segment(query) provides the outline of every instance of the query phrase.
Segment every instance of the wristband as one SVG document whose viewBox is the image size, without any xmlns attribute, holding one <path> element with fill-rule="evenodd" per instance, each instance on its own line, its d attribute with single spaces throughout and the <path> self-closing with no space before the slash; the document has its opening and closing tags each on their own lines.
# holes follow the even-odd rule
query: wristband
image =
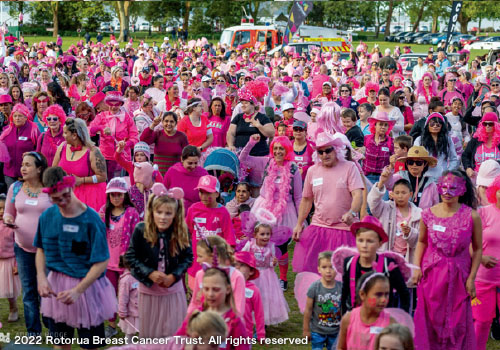
<svg viewBox="0 0 500 350">
<path fill-rule="evenodd" d="M 98 182 L 97 177 L 98 176 L 94 175 L 92 177 L 92 182 L 95 184 L 99 183 Z"/>
</svg>

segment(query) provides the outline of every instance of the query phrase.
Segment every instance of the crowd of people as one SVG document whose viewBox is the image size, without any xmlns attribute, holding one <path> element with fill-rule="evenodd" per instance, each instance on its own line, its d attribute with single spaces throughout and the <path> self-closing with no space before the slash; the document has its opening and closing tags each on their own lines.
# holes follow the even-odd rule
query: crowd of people
<svg viewBox="0 0 500 350">
<path fill-rule="evenodd" d="M 419 59 L 410 76 L 404 76 L 398 50 L 381 53 L 378 47 L 353 46 L 349 58 L 312 48 L 302 54 L 288 47 L 270 57 L 263 47 L 230 49 L 203 39 L 171 42 L 167 36 L 161 46 L 130 42 L 123 48 L 115 41 L 72 45 L 64 52 L 61 43 L 14 43 L 0 61 L 0 164 L 2 168 L 0 206 L 0 296 L 10 303 L 9 323 L 20 320 L 16 300 L 22 292 L 26 333 L 40 336 L 43 325 L 59 337 L 72 339 L 76 328 L 82 348 L 99 348 L 103 344 L 95 339 L 114 338 L 120 329 L 129 343 L 135 337 L 177 339 L 221 337 L 221 344 L 169 342 L 144 349 L 247 349 L 269 336 L 267 326 L 289 322 L 289 276 L 293 276 L 294 294 L 304 315 L 303 334 L 287 334 L 291 337 L 307 336 L 313 349 L 484 350 L 490 334 L 497 337 L 500 278 L 500 223 L 500 125 L 497 107 L 500 103 L 500 58 L 492 65 L 462 49 L 458 63 L 451 65 L 443 48 Z"/>
</svg>

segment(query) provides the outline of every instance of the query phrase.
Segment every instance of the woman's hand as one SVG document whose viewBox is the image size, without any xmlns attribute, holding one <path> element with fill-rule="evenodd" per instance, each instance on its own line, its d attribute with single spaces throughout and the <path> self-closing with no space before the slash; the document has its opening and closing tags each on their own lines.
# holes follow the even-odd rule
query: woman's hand
<svg viewBox="0 0 500 350">
<path fill-rule="evenodd" d="M 158 125 L 161 123 L 161 115 L 160 115 L 155 118 L 154 119 L 151 125 L 151 129 L 153 129 Z"/>
<path fill-rule="evenodd" d="M 466 289 L 471 299 L 474 299 L 476 297 L 475 280 L 475 279 L 469 276 L 466 282 Z"/>
<path fill-rule="evenodd" d="M 103 131 L 104 134 L 107 135 L 111 135 L 111 129 L 108 127 L 106 127 Z"/>
<path fill-rule="evenodd" d="M 74 288 L 69 290 L 68 290 L 58 293 L 57 298 L 57 300 L 65 304 L 70 305 L 76 302 L 76 301 L 82 293 L 81 293 Z"/>
<path fill-rule="evenodd" d="M 260 128 L 262 125 L 258 119 L 256 119 L 256 114 L 254 114 L 254 115 L 250 121 L 253 127 L 258 128 Z"/>
<path fill-rule="evenodd" d="M 120 143 L 118 143 L 116 151 L 118 153 L 122 153 L 125 147 L 125 145 Z"/>
<path fill-rule="evenodd" d="M 422 278 L 422 272 L 420 268 L 416 269 L 414 269 L 413 272 L 411 280 L 412 284 L 415 285 L 415 286 L 419 284 Z"/>
<path fill-rule="evenodd" d="M 471 168 L 467 168 L 466 171 L 468 177 L 472 178 L 476 176 L 476 172 Z"/>
<path fill-rule="evenodd" d="M 126 144 L 125 141 L 121 140 L 123 141 L 119 141 L 118 144 L 118 146 L 121 147 L 125 148 Z"/>
<path fill-rule="evenodd" d="M 253 143 L 257 143 L 259 142 L 261 138 L 260 139 L 260 134 L 254 134 L 251 136 L 251 140 Z"/>
<path fill-rule="evenodd" d="M 159 283 L 160 287 L 167 288 L 171 287 L 171 286 L 175 281 L 175 277 L 171 274 L 168 275 L 167 274 L 161 283 Z"/>
<path fill-rule="evenodd" d="M 85 178 L 81 177 L 73 176 L 75 177 L 75 186 L 80 186 L 82 183 L 83 185 L 84 179 Z"/>
<path fill-rule="evenodd" d="M 492 256 L 486 255 L 482 255 L 481 264 L 486 268 L 490 269 L 496 266 L 498 262 L 498 259 Z"/>
</svg>

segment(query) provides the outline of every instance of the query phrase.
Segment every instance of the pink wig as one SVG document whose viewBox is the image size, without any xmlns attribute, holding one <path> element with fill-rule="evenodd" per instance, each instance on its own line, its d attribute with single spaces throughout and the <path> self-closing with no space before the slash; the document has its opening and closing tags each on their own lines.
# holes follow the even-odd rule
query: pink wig
<svg viewBox="0 0 500 350">
<path fill-rule="evenodd" d="M 423 74 L 422 78 L 418 81 L 417 86 L 417 94 L 420 95 L 424 95 L 425 93 L 423 82 L 424 77 L 429 77 L 432 81 L 430 88 L 433 97 L 438 95 L 438 86 L 439 84 L 437 80 L 435 80 L 432 74 L 428 72 L 427 72 Z"/>
<path fill-rule="evenodd" d="M 269 157 L 274 158 L 273 149 L 274 145 L 277 143 L 284 147 L 286 151 L 285 160 L 289 161 L 294 159 L 294 155 L 293 146 L 291 142 L 288 137 L 284 136 L 279 136 L 274 138 L 270 145 L 270 153 Z"/>
<path fill-rule="evenodd" d="M 378 84 L 370 81 L 368 81 L 365 86 L 365 95 L 368 96 L 369 96 L 369 92 L 370 90 L 374 90 L 377 94 L 378 93 L 380 88 Z"/>
<path fill-rule="evenodd" d="M 56 104 L 50 106 L 44 111 L 43 116 L 43 120 L 47 125 L 47 117 L 50 115 L 54 115 L 58 117 L 60 122 L 61 122 L 61 125 L 64 125 L 66 119 L 66 115 L 63 109 L 60 105 Z"/>
<path fill-rule="evenodd" d="M 32 113 L 30 111 L 28 107 L 23 104 L 19 103 L 13 107 L 13 108 L 9 119 L 12 124 L 13 122 L 13 116 L 16 112 L 21 114 L 25 116 L 29 121 L 32 121 L 33 119 Z"/>
<path fill-rule="evenodd" d="M 277 96 L 280 96 L 284 94 L 289 92 L 290 90 L 288 87 L 283 84 L 279 82 L 275 84 L 272 90 L 272 93 Z"/>
<path fill-rule="evenodd" d="M 478 126 L 476 131 L 473 136 L 479 140 L 477 141 L 486 142 L 487 142 L 488 138 L 488 135 L 485 128 L 481 122 Z M 496 122 L 493 123 L 495 124 L 492 139 L 492 144 L 495 145 L 499 145 L 500 143 L 500 123 Z"/>
<path fill-rule="evenodd" d="M 269 91 L 269 88 L 267 83 L 261 80 L 252 80 L 254 81 L 246 82 L 245 86 L 252 94 L 258 101 L 260 101 L 266 96 Z"/>
<path fill-rule="evenodd" d="M 318 133 L 322 131 L 326 131 L 331 133 L 338 132 L 344 133 L 344 128 L 342 125 L 340 117 L 341 111 L 341 107 L 337 103 L 333 102 L 328 102 L 322 106 L 320 113 L 317 117 L 318 129 Z"/>
<path fill-rule="evenodd" d="M 497 176 L 494 180 L 492 184 L 486 189 L 486 195 L 489 203 L 493 204 L 497 203 L 497 201 L 496 194 L 499 189 L 500 191 L 500 176 Z"/>
</svg>

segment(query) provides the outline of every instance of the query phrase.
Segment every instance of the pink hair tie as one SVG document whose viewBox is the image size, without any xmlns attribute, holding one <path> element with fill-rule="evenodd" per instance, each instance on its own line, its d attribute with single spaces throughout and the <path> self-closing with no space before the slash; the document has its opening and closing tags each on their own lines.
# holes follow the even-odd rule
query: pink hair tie
<svg viewBox="0 0 500 350">
<path fill-rule="evenodd" d="M 75 186 L 75 181 L 76 183 L 75 177 L 71 176 L 64 176 L 63 179 L 53 186 L 51 187 L 46 187 L 42 190 L 44 193 L 51 194 L 62 191 L 66 188 L 71 188 Z"/>
</svg>

